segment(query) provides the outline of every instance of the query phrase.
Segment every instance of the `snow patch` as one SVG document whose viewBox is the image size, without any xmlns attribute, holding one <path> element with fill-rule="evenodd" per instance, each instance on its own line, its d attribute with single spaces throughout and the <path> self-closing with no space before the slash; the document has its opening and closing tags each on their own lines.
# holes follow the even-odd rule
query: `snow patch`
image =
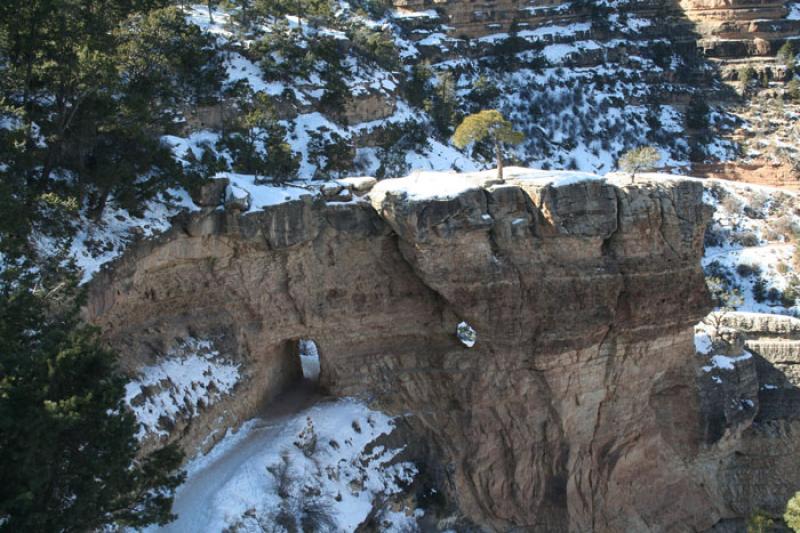
<svg viewBox="0 0 800 533">
<path fill-rule="evenodd" d="M 81 273 L 81 284 L 88 283 L 103 266 L 120 256 L 131 242 L 137 239 L 150 237 L 168 230 L 171 226 L 170 219 L 183 210 L 194 211 L 198 210 L 186 191 L 179 189 L 170 189 L 145 204 L 142 216 L 134 216 L 126 210 L 112 203 L 106 206 L 99 221 L 92 219 L 86 212 L 82 212 L 75 223 L 75 232 L 67 246 L 67 258 L 73 260 Z M 44 257 L 57 257 L 61 249 L 61 242 L 41 235 L 33 234 L 32 237 L 40 254 Z"/>
<path fill-rule="evenodd" d="M 299 355 L 300 355 L 303 377 L 310 380 L 318 380 L 320 373 L 320 359 L 318 349 L 316 344 L 313 340 L 301 339 L 299 342 Z"/>
<path fill-rule="evenodd" d="M 709 372 L 716 368 L 716 369 L 727 370 L 734 370 L 736 363 L 752 358 L 752 354 L 746 351 L 741 356 L 734 356 L 714 355 L 711 359 L 711 365 L 701 367 L 704 372 Z"/>
<path fill-rule="evenodd" d="M 412 11 L 397 9 L 392 12 L 392 16 L 397 19 L 417 19 L 422 18 L 431 19 L 435 19 L 439 18 L 438 13 L 434 10 Z"/>
<path fill-rule="evenodd" d="M 482 173 L 466 174 L 426 171 L 417 171 L 404 178 L 388 179 L 377 183 L 370 193 L 370 198 L 383 198 L 386 194 L 405 195 L 408 199 L 419 200 L 445 200 L 454 198 L 467 191 L 481 188 L 487 178 Z"/>
<path fill-rule="evenodd" d="M 148 435 L 165 436 L 169 434 L 162 424 L 165 420 L 174 421 L 179 417 L 193 418 L 203 409 L 231 392 L 240 379 L 239 365 L 225 360 L 213 346 L 211 341 L 190 337 L 165 354 L 158 364 L 142 368 L 138 376 L 126 385 L 125 401 L 135 415 L 140 426 L 136 437 L 141 440 Z"/>
<path fill-rule="evenodd" d="M 188 479 L 177 491 L 176 506 L 179 512 L 178 520 L 164 528 L 168 531 L 188 531 L 200 524 L 203 531 L 262 531 L 259 524 L 274 524 L 279 511 L 287 511 L 294 520 L 311 504 L 331 518 L 334 531 L 355 531 L 371 512 L 374 505 L 382 503 L 387 496 L 401 492 L 413 479 L 417 472 L 413 464 L 396 460 L 402 449 L 392 449 L 376 444 L 376 439 L 395 430 L 393 419 L 351 398 L 319 404 L 292 416 L 279 425 L 248 423 L 237 433 L 225 436 L 208 456 L 196 458 L 187 465 Z M 414 522 L 419 513 L 384 513 L 386 531 Z M 218 483 L 209 491 L 204 474 L 207 470 Z M 285 471 L 284 484 L 279 483 L 281 469 Z M 220 467 L 225 474 L 219 477 Z"/>
<path fill-rule="evenodd" d="M 214 176 L 214 178 L 226 178 L 230 180 L 231 185 L 230 189 L 240 195 L 247 193 L 250 199 L 250 206 L 248 212 L 252 212 L 259 211 L 266 207 L 299 199 L 305 196 L 313 196 L 315 193 L 304 187 L 294 186 L 280 186 L 256 183 L 256 176 L 227 172 L 223 172 Z"/>
<path fill-rule="evenodd" d="M 458 173 L 451 172 L 417 171 L 406 177 L 380 181 L 372 190 L 370 194 L 371 199 L 380 201 L 388 194 L 403 195 L 410 200 L 446 200 L 454 198 L 468 191 L 499 184 L 496 170 L 483 170 L 485 171 Z M 559 187 L 572 185 L 588 181 L 602 181 L 606 178 L 594 174 L 574 171 L 548 171 L 516 167 L 507 167 L 504 171 L 505 182 L 523 181 L 537 185 Z"/>
<path fill-rule="evenodd" d="M 709 334 L 705 332 L 701 331 L 696 331 L 694 337 L 694 341 L 695 349 L 696 353 L 702 355 L 708 355 L 711 351 L 713 342 Z"/>
</svg>

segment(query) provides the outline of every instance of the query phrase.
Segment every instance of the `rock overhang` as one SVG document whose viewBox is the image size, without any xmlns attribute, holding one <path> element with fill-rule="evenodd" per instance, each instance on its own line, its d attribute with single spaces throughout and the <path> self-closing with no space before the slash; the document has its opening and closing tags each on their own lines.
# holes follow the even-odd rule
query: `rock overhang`
<svg viewBox="0 0 800 533">
<path fill-rule="evenodd" d="M 298 338 L 313 338 L 320 347 L 323 383 L 333 394 L 366 396 L 388 412 L 408 414 L 411 425 L 442 448 L 439 460 L 455 464 L 454 485 L 463 511 L 477 521 L 497 527 L 534 523 L 536 515 L 552 517 L 548 524 L 590 524 L 590 515 L 615 515 L 600 502 L 588 509 L 579 502 L 598 495 L 565 492 L 562 480 L 617 475 L 597 450 L 613 446 L 617 437 L 650 430 L 664 447 L 658 428 L 672 422 L 661 398 L 693 406 L 686 369 L 692 362 L 693 326 L 709 308 L 700 262 L 707 212 L 700 181 L 652 176 L 631 179 L 511 168 L 501 184 L 491 171 L 448 177 L 447 194 L 409 190 L 409 180 L 384 180 L 347 202 L 327 201 L 323 194 L 307 195 L 250 212 L 212 208 L 187 216 L 169 234 L 134 248 L 91 286 L 89 313 L 112 345 L 122 348 L 131 365 L 152 356 L 153 347 L 189 333 L 202 338 L 224 338 L 225 357 L 240 365 L 243 378 L 229 399 L 212 406 L 176 435 L 188 447 L 204 441 L 210 428 L 235 425 L 257 413 L 257 407 L 295 380 L 290 345 Z M 501 479 L 488 468 L 498 432 L 509 432 L 500 461 L 510 477 Z M 477 330 L 477 342 L 468 350 L 455 335 L 462 320 Z M 628 495 L 629 517 L 654 512 L 651 504 Z M 655 461 L 664 472 L 673 472 L 676 458 L 669 456 Z M 622 391 L 603 403 L 593 390 Z M 545 498 L 536 487 L 562 487 Z M 700 524 L 694 515 L 680 516 L 675 520 Z M 583 424 L 595 426 L 596 446 Z M 631 401 L 655 395 L 654 403 Z M 533 453 L 530 462 L 511 464 Z"/>
</svg>

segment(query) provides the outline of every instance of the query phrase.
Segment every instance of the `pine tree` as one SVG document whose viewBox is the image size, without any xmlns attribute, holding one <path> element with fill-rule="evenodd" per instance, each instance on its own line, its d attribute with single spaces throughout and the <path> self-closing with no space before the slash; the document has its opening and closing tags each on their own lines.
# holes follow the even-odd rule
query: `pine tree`
<svg viewBox="0 0 800 533">
<path fill-rule="evenodd" d="M 486 139 L 490 141 L 494 146 L 498 175 L 498 179 L 503 180 L 503 144 L 520 144 L 524 139 L 524 135 L 520 132 L 513 129 L 513 125 L 497 110 L 484 110 L 465 118 L 456 130 L 453 139 L 454 144 L 462 149 L 471 143 Z"/>
<path fill-rule="evenodd" d="M 0 54 L 4 70 L 0 82 L 0 103 L 15 108 L 13 125 L 22 137 L 15 173 L 24 177 L 31 199 L 47 192 L 78 194 L 81 205 L 89 203 L 96 216 L 101 215 L 109 197 L 137 204 L 174 184 L 181 175 L 168 149 L 158 144 L 165 129 L 171 127 L 178 105 L 212 98 L 221 82 L 222 66 L 213 47 L 213 39 L 186 21 L 185 16 L 165 0 L 85 0 L 35 1 L 7 0 L 0 3 Z M 51 180 L 55 176 L 70 177 L 66 180 Z"/>
<path fill-rule="evenodd" d="M 111 523 L 139 527 L 154 523 L 164 524 L 173 518 L 170 511 L 174 489 L 183 481 L 183 474 L 176 471 L 183 457 L 172 445 L 144 458 L 137 458 L 136 423 L 123 401 L 125 381 L 117 371 L 115 355 L 100 344 L 95 329 L 80 324 L 78 318 L 80 299 L 75 297 L 75 283 L 62 281 L 50 290 L 42 289 L 42 279 L 34 280 L 28 268 L 15 268 L 6 263 L 0 284 L 0 480 L 0 531 L 26 531 L 51 532 L 95 530 Z"/>
<path fill-rule="evenodd" d="M 249 88 L 239 95 L 238 104 L 239 111 L 237 120 L 219 143 L 218 148 L 228 150 L 231 156 L 233 169 L 238 172 L 253 174 L 257 180 L 261 177 L 267 177 L 276 182 L 284 182 L 296 177 L 299 166 L 299 156 L 293 152 L 286 138 L 287 131 L 278 121 L 272 101 L 266 93 L 260 92 L 253 94 Z"/>
<path fill-rule="evenodd" d="M 796 67 L 796 59 L 797 53 L 792 42 L 787 40 L 781 47 L 778 52 L 776 57 L 782 62 L 791 73 Z"/>
<path fill-rule="evenodd" d="M 703 130 L 707 128 L 709 124 L 708 114 L 709 115 L 710 108 L 701 95 L 693 94 L 686 111 L 686 125 L 689 129 L 696 130 Z"/>
<path fill-rule="evenodd" d="M 759 277 L 754 283 L 752 291 L 755 301 L 759 303 L 763 303 L 767 298 L 767 287 L 766 282 L 764 278 Z"/>
<path fill-rule="evenodd" d="M 446 138 L 450 136 L 453 125 L 457 117 L 457 110 L 458 104 L 455 92 L 455 84 L 453 76 L 450 72 L 442 72 L 437 77 L 437 82 L 432 91 L 430 99 L 426 101 L 425 108 L 431 116 L 435 128 L 442 138 Z"/>
<path fill-rule="evenodd" d="M 345 138 L 335 132 L 330 132 L 326 135 L 319 132 L 310 132 L 310 141 L 308 145 L 308 160 L 317 167 L 315 174 L 316 178 L 328 179 L 342 176 L 353 169 L 354 159 L 356 155 L 356 151 L 351 139 Z"/>
<path fill-rule="evenodd" d="M 618 163 L 620 169 L 631 174 L 631 182 L 635 181 L 635 175 L 639 172 L 654 169 L 661 158 L 661 154 L 657 148 L 649 146 L 646 146 L 633 149 L 623 154 Z"/>
<path fill-rule="evenodd" d="M 433 74 L 430 65 L 425 62 L 414 64 L 411 70 L 411 75 L 408 76 L 403 88 L 406 98 L 410 104 L 416 107 L 423 108 L 429 95 L 429 87 Z"/>
</svg>

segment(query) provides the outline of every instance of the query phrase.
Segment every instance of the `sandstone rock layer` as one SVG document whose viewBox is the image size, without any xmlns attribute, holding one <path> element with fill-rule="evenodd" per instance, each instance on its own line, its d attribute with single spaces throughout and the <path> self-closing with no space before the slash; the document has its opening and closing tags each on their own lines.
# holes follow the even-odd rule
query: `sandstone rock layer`
<svg viewBox="0 0 800 533">
<path fill-rule="evenodd" d="M 233 395 L 171 433 L 192 451 L 214 431 L 240 423 L 297 377 L 296 340 L 315 339 L 321 355 L 322 382 L 333 394 L 363 396 L 388 412 L 403 416 L 433 451 L 431 459 L 441 465 L 441 481 L 466 517 L 492 530 L 571 531 L 699 531 L 737 513 L 718 473 L 719 439 L 707 439 L 707 418 L 697 389 L 692 327 L 710 308 L 700 265 L 704 229 L 710 215 L 698 181 L 663 178 L 628 182 L 564 179 L 514 168 L 505 183 L 492 185 L 488 174 L 446 199 L 419 195 L 387 182 L 380 182 L 365 200 L 331 204 L 310 196 L 247 214 L 210 209 L 179 221 L 169 234 L 138 246 L 93 283 L 89 315 L 124 354 L 130 371 L 149 362 L 177 337 L 190 335 L 213 339 L 219 349 L 241 363 L 245 377 Z M 477 330 L 477 345 L 468 349 L 455 337 L 456 325 L 464 320 Z"/>
</svg>

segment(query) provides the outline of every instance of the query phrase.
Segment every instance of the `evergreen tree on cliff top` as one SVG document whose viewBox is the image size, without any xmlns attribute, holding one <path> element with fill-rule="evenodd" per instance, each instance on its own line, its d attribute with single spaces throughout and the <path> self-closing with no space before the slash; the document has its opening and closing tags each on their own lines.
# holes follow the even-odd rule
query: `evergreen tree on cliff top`
<svg viewBox="0 0 800 533">
<path fill-rule="evenodd" d="M 183 480 L 183 473 L 176 472 L 182 457 L 176 448 L 168 447 L 145 458 L 137 458 L 136 421 L 123 402 L 125 381 L 116 370 L 116 355 L 99 345 L 95 329 L 80 324 L 78 320 L 79 299 L 75 298 L 74 283 L 57 283 L 53 289 L 43 289 L 41 278 L 34 281 L 27 268 L 21 270 L 0 253 L 0 480 L 0 531 L 58 532 L 95 530 L 111 524 L 139 527 L 154 523 L 164 524 L 172 519 L 171 507 L 174 490 Z"/>
<path fill-rule="evenodd" d="M 520 132 L 513 129 L 513 125 L 497 110 L 484 110 L 466 117 L 456 130 L 453 139 L 454 144 L 462 149 L 471 143 L 489 140 L 494 146 L 498 175 L 498 179 L 503 180 L 503 144 L 510 144 L 515 145 L 521 143 L 524 139 L 524 135 Z"/>
</svg>

